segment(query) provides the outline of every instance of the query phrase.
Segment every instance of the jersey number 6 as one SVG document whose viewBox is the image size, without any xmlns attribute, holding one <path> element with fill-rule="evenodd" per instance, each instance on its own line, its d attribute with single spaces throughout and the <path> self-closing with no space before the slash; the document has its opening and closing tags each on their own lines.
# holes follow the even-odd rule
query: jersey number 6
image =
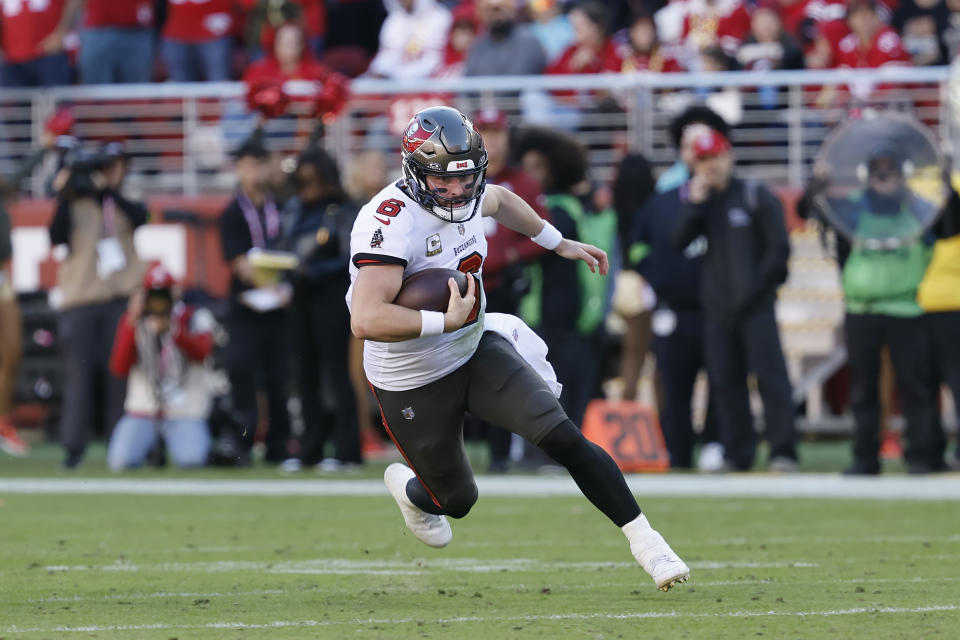
<svg viewBox="0 0 960 640">
<path fill-rule="evenodd" d="M 376 214 L 385 216 L 389 219 L 384 219 L 374 216 L 381 224 L 387 225 L 391 224 L 389 218 L 395 217 L 400 213 L 401 209 L 405 206 L 405 202 L 401 200 L 391 198 L 381 202 L 376 211 Z"/>
</svg>

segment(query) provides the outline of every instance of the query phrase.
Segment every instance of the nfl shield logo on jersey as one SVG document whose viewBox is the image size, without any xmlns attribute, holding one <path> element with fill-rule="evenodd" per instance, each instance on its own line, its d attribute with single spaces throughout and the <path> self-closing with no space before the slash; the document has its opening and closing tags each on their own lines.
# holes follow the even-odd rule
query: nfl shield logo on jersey
<svg viewBox="0 0 960 640">
<path fill-rule="evenodd" d="M 428 257 L 437 255 L 441 253 L 442 249 L 441 239 L 439 234 L 435 234 L 426 238 L 426 256 Z"/>
<path fill-rule="evenodd" d="M 401 410 L 401 415 L 407 420 L 411 420 L 415 417 L 415 413 L 412 407 L 407 407 Z"/>
<path fill-rule="evenodd" d="M 461 236 L 465 235 L 465 227 L 463 223 L 458 224 L 458 231 Z"/>
</svg>

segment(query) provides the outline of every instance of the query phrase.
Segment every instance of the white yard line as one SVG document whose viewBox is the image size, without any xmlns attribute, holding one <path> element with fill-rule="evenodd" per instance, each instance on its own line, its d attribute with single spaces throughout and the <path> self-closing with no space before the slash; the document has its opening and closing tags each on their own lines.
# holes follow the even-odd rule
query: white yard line
<svg viewBox="0 0 960 640">
<path fill-rule="evenodd" d="M 632 491 L 639 496 L 664 497 L 752 497 L 779 498 L 833 498 L 883 500 L 898 499 L 921 500 L 960 500 L 960 474 L 941 474 L 926 477 L 886 476 L 871 478 L 849 478 L 834 474 L 808 474 L 780 475 L 752 473 L 704 477 L 695 475 L 630 475 L 627 479 Z M 179 495 L 212 496 L 388 496 L 380 480 L 281 479 L 273 480 L 258 479 L 212 480 L 112 478 L 100 479 L 68 478 L 0 478 L 0 494 Z M 565 496 L 581 495 L 571 478 L 563 477 L 519 476 L 479 476 L 477 482 L 481 495 L 510 497 Z"/>
<path fill-rule="evenodd" d="M 26 603 L 55 602 L 106 601 L 113 601 L 118 600 L 123 601 L 162 598 L 204 598 L 250 596 L 273 595 L 287 595 L 289 591 L 280 589 L 267 589 L 263 590 L 257 590 L 234 592 L 166 592 L 111 594 L 98 596 L 84 596 L 80 595 L 68 596 L 53 596 L 45 598 L 31 599 L 20 601 Z"/>
<path fill-rule="evenodd" d="M 134 625 L 100 625 L 23 628 L 12 626 L 1 632 L 13 634 L 128 631 L 151 630 L 232 629 L 271 629 L 291 627 L 317 627 L 370 625 L 498 623 L 518 623 L 525 622 L 579 620 L 623 620 L 668 618 L 673 619 L 693 618 L 698 619 L 760 617 L 824 617 L 869 614 L 908 614 L 950 612 L 960 610 L 960 605 L 947 604 L 912 608 L 902 607 L 863 607 L 833 610 L 781 611 L 741 611 L 717 613 L 696 613 L 672 611 L 660 612 L 613 613 L 575 613 L 521 616 L 469 616 L 435 619 L 421 618 L 378 618 L 331 621 L 304 620 L 296 621 L 276 621 L 265 623 L 217 622 L 194 625 L 152 624 Z"/>
<path fill-rule="evenodd" d="M 488 573 L 510 571 L 539 573 L 572 570 L 632 569 L 637 567 L 636 562 L 605 562 L 601 561 L 551 562 L 524 558 L 491 560 L 487 559 L 461 558 L 402 561 L 369 561 L 328 558 L 281 562 L 273 561 L 225 561 L 141 564 L 122 562 L 105 565 L 48 565 L 43 570 L 54 572 L 98 571 L 111 572 L 180 572 L 213 573 L 237 571 L 253 571 L 286 574 L 383 575 L 419 575 L 431 570 L 448 570 L 473 573 Z M 689 563 L 691 568 L 698 569 L 813 568 L 818 564 L 800 561 L 793 562 L 696 561 Z"/>
</svg>

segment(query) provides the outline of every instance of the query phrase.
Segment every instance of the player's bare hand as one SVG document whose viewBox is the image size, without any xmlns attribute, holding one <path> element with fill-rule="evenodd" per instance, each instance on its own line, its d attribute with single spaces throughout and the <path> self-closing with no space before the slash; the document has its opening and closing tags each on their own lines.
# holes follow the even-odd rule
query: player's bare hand
<svg viewBox="0 0 960 640">
<path fill-rule="evenodd" d="M 609 265 L 607 254 L 602 250 L 595 246 L 564 238 L 554 251 L 559 255 L 570 260 L 583 260 L 588 266 L 592 272 L 596 273 L 599 268 L 600 275 L 605 275 L 608 273 Z"/>
<path fill-rule="evenodd" d="M 448 287 L 450 291 L 450 297 L 447 310 L 444 314 L 444 332 L 450 332 L 455 331 L 463 326 L 472 311 L 476 301 L 475 280 L 472 275 L 467 274 L 467 290 L 464 296 L 460 296 L 458 285 L 452 277 L 448 281 Z"/>
</svg>

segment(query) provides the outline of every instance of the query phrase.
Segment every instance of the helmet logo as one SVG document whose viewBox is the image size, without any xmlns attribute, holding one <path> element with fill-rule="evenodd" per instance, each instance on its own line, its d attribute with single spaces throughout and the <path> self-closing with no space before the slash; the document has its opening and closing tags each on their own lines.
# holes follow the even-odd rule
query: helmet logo
<svg viewBox="0 0 960 640">
<path fill-rule="evenodd" d="M 402 147 L 405 152 L 410 153 L 416 152 L 429 138 L 432 134 L 421 127 L 417 119 L 415 118 L 409 125 L 402 139 Z"/>
<path fill-rule="evenodd" d="M 454 171 L 458 170 L 471 169 L 475 167 L 474 163 L 472 159 L 466 159 L 468 160 L 456 161 L 451 161 L 447 167 L 447 171 Z"/>
</svg>

